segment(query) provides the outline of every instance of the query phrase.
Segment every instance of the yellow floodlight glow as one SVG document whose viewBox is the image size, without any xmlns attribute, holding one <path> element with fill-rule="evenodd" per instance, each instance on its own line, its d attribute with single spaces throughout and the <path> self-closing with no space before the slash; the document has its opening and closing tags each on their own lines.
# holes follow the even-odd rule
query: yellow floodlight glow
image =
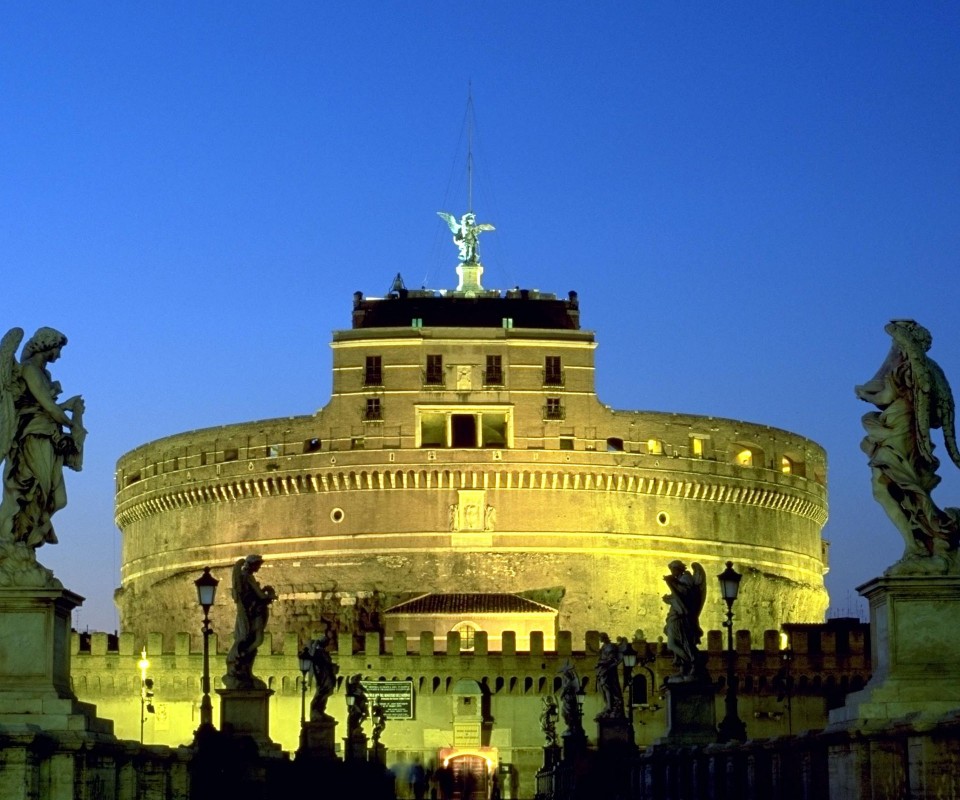
<svg viewBox="0 0 960 800">
<path fill-rule="evenodd" d="M 141 658 L 138 662 L 137 666 L 139 667 L 141 674 L 141 681 L 146 680 L 146 674 L 150 664 L 149 660 L 147 658 L 147 652 L 144 646 L 141 653 Z"/>
<path fill-rule="evenodd" d="M 779 635 L 780 641 L 780 649 L 785 650 L 789 649 L 789 635 L 785 632 L 781 631 Z"/>
</svg>

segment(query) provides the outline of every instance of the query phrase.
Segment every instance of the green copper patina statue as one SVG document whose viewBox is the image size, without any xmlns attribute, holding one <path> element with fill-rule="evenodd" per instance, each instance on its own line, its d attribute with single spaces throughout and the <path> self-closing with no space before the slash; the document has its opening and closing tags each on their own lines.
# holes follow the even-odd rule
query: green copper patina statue
<svg viewBox="0 0 960 800">
<path fill-rule="evenodd" d="M 478 244 L 478 237 L 481 232 L 496 230 L 492 224 L 485 223 L 477 224 L 475 214 L 468 212 L 462 215 L 459 224 L 453 215 L 446 212 L 437 212 L 440 217 L 444 219 L 454 236 L 453 241 L 458 246 L 460 255 L 460 264 L 480 264 Z"/>
</svg>

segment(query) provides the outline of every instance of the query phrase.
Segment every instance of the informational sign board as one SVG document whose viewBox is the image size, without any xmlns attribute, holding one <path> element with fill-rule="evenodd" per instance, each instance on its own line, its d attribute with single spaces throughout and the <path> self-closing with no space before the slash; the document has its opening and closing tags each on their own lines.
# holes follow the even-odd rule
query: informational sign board
<svg viewBox="0 0 960 800">
<path fill-rule="evenodd" d="M 401 720 L 410 720 L 414 718 L 413 681 L 361 681 L 368 699 L 368 703 L 371 708 L 375 704 L 379 704 L 384 708 L 386 719 Z"/>
</svg>

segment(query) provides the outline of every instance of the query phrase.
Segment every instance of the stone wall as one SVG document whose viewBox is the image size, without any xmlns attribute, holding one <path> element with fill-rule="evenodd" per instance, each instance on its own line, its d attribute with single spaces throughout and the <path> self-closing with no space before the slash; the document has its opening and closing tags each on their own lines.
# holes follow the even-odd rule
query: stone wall
<svg viewBox="0 0 960 800">
<path fill-rule="evenodd" d="M 341 682 L 327 709 L 339 721 L 338 736 L 344 734 L 346 710 L 341 679 L 360 672 L 366 680 L 412 680 L 415 700 L 415 720 L 389 722 L 383 737 L 389 764 L 410 763 L 415 756 L 428 764 L 441 748 L 455 745 L 451 725 L 457 682 L 464 679 L 478 683 L 485 702 L 485 744 L 494 748 L 501 763 L 511 764 L 525 796 L 532 796 L 534 776 L 541 765 L 543 738 L 538 722 L 544 698 L 558 690 L 557 668 L 569 658 L 586 682 L 585 720 L 591 740 L 595 734 L 593 718 L 602 707 L 593 682 L 599 636 L 593 631 L 575 644 L 571 633 L 561 631 L 554 650 L 543 649 L 543 635 L 533 635 L 530 650 L 519 651 L 508 632 L 501 652 L 487 652 L 486 636 L 478 632 L 472 652 L 461 652 L 458 633 L 439 641 L 425 632 L 412 653 L 406 634 L 396 634 L 388 647 L 379 634 L 340 638 L 335 656 Z M 752 736 L 776 736 L 825 725 L 827 708 L 841 703 L 846 692 L 861 688 L 869 676 L 869 645 L 863 624 L 838 619 L 825 625 L 788 626 L 793 659 L 784 661 L 779 632 L 769 631 L 757 642 L 747 630 L 736 633 L 737 671 L 741 677 L 741 713 Z M 118 737 L 139 738 L 140 674 L 136 664 L 145 645 L 151 665 L 147 673 L 154 679 L 156 714 L 146 717 L 145 742 L 173 745 L 190 741 L 199 722 L 201 638 L 183 633 L 171 638 L 153 634 L 143 641 L 124 633 L 116 641 L 104 634 L 74 637 L 72 664 L 73 687 L 81 700 L 96 703 L 101 716 L 113 718 Z M 297 749 L 302 682 L 296 658 L 300 643 L 294 635 L 268 636 L 256 661 L 256 672 L 277 693 L 270 699 L 271 738 L 288 750 Z M 665 734 L 665 712 L 656 689 L 673 670 L 672 660 L 661 644 L 637 640 L 633 646 L 650 662 L 633 670 L 646 681 L 647 701 L 633 710 L 636 741 L 645 746 Z M 709 668 L 717 683 L 718 719 L 722 712 L 726 652 L 719 630 L 708 633 Z M 227 641 L 213 637 L 212 677 L 215 688 L 223 671 Z M 218 720 L 218 697 L 214 696 L 214 720 Z"/>
</svg>

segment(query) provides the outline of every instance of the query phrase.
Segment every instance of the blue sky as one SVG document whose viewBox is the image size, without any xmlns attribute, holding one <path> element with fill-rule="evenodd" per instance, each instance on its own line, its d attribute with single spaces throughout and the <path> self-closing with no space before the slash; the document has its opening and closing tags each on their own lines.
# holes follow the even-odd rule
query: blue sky
<svg viewBox="0 0 960 800">
<path fill-rule="evenodd" d="M 329 397 L 330 330 L 348 327 L 352 292 L 382 295 L 398 271 L 410 286 L 452 287 L 456 253 L 436 210 L 463 211 L 466 96 L 471 81 L 476 113 L 474 207 L 498 229 L 482 239 L 486 286 L 580 293 L 583 325 L 597 332 L 598 395 L 615 408 L 692 412 L 767 423 L 806 435 L 827 448 L 830 460 L 832 570 L 827 579 L 836 613 L 858 610 L 854 586 L 878 574 L 900 555 L 901 540 L 870 495 L 868 471 L 858 447 L 864 405 L 851 389 L 874 374 L 889 347 L 882 325 L 892 317 L 914 317 L 934 332 L 933 356 L 960 388 L 957 264 L 960 247 L 960 6 L 949 3 L 822 2 L 682 3 L 41 3 L 4 5 L 0 16 L 0 327 L 54 325 L 71 338 L 55 373 L 67 395 L 82 391 L 87 401 L 87 466 L 67 484 L 71 504 L 56 519 L 61 544 L 39 552 L 68 587 L 88 597 L 77 622 L 96 630 L 116 627 L 111 597 L 119 572 L 119 534 L 113 523 L 113 468 L 119 455 L 145 441 L 200 426 L 313 412 Z M 960 474 L 941 449 L 940 505 L 960 505 Z"/>
</svg>

